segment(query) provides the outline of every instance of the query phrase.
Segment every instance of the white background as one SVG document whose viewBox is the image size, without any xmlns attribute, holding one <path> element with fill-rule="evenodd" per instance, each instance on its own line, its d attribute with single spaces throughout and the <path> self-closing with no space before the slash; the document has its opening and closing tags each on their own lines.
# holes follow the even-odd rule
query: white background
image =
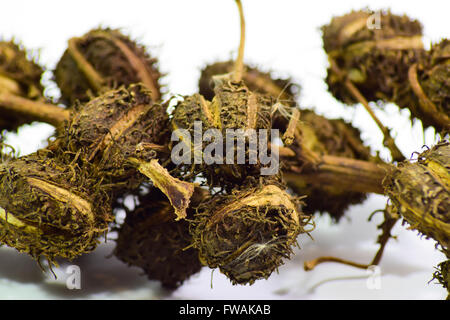
<svg viewBox="0 0 450 320">
<path fill-rule="evenodd" d="M 0 248 L 0 299 L 67 298 L 111 298 L 148 299 L 156 298 L 233 299 L 441 299 L 446 296 L 445 290 L 433 283 L 428 284 L 436 265 L 444 259 L 444 255 L 434 249 L 434 241 L 419 238 L 416 234 L 399 225 L 393 230 L 398 239 L 389 244 L 381 264 L 381 290 L 368 289 L 366 271 L 335 264 L 324 264 L 308 274 L 302 270 L 303 261 L 323 255 L 333 255 L 365 263 L 370 261 L 376 250 L 377 224 L 381 222 L 380 216 L 369 223 L 367 218 L 371 212 L 384 207 L 386 198 L 373 195 L 363 205 L 353 206 L 339 225 L 332 225 L 327 217 L 318 219 L 313 241 L 305 236 L 299 238 L 301 249 L 296 250 L 296 255 L 267 281 L 260 281 L 252 286 L 232 286 L 226 278 L 217 271 L 213 274 L 211 287 L 211 270 L 206 268 L 173 293 L 161 290 L 158 283 L 147 281 L 136 268 L 130 268 L 113 258 L 107 258 L 115 243 L 109 242 L 93 253 L 74 262 L 82 267 L 82 290 L 70 291 L 65 288 L 65 265 L 57 270 L 58 280 L 42 273 L 31 259 L 8 248 Z M 193 94 L 196 90 L 201 68 L 209 63 L 234 57 L 239 39 L 239 19 L 233 0 L 102 1 L 15 1 L 2 2 L 0 25 L 0 36 L 8 40 L 14 37 L 39 55 L 39 61 L 49 70 L 45 75 L 48 96 L 58 97 L 58 91 L 51 81 L 51 72 L 64 51 L 70 37 L 82 35 L 94 27 L 103 26 L 118 28 L 149 47 L 150 52 L 159 59 L 160 70 L 167 74 L 162 81 L 167 87 L 168 94 Z M 302 85 L 302 92 L 299 103 L 329 117 L 343 117 L 362 130 L 364 141 L 389 162 L 389 154 L 381 145 L 382 135 L 361 107 L 346 107 L 336 101 L 328 92 L 323 79 L 326 73 L 327 60 L 323 51 L 319 27 L 329 22 L 332 16 L 367 7 L 374 10 L 390 8 L 394 14 L 406 14 L 423 22 L 426 46 L 449 36 L 450 24 L 448 17 L 450 2 L 437 0 L 417 1 L 408 0 L 346 1 L 318 0 L 314 1 L 262 0 L 243 0 L 247 29 L 245 62 L 260 66 L 264 71 L 272 70 L 276 76 L 291 77 Z M 420 121 L 411 126 L 407 110 L 399 111 L 395 105 L 388 105 L 382 110 L 376 107 L 376 113 L 385 125 L 392 128 L 400 149 L 407 155 L 435 142 L 434 130 L 427 130 L 424 136 Z M 52 128 L 44 123 L 22 127 L 18 135 L 10 134 L 7 140 L 24 155 L 44 145 L 46 139 L 52 132 Z"/>
</svg>

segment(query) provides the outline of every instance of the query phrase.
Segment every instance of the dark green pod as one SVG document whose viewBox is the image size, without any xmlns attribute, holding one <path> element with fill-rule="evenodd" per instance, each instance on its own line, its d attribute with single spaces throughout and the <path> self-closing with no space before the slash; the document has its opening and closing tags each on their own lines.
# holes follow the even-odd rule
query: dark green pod
<svg viewBox="0 0 450 320">
<path fill-rule="evenodd" d="M 131 266 L 140 267 L 150 279 L 161 281 L 163 286 L 170 289 L 174 289 L 178 287 L 192 275 L 200 271 L 202 266 L 198 258 L 198 253 L 196 249 L 192 248 L 187 249 L 193 240 L 189 233 L 189 223 L 185 220 L 175 221 L 176 216 L 172 206 L 165 196 L 158 189 L 151 189 L 148 194 L 139 196 L 139 205 L 132 211 L 127 213 L 125 221 L 119 228 L 117 243 L 114 253 L 117 258 Z M 188 212 L 188 219 L 192 218 L 193 211 L 191 208 Z"/>
</svg>

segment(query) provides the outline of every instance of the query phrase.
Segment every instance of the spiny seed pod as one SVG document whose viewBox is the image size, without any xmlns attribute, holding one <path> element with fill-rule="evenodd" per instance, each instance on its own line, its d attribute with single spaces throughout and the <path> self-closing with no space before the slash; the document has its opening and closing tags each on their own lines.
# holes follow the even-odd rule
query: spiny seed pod
<svg viewBox="0 0 450 320">
<path fill-rule="evenodd" d="M 82 37 L 69 40 L 69 46 L 55 69 L 55 80 L 61 90 L 63 102 L 72 106 L 76 101 L 85 102 L 89 101 L 92 96 L 96 96 L 102 92 L 104 88 L 115 88 L 121 85 L 128 85 L 141 82 L 147 86 L 152 93 L 152 99 L 157 102 L 161 97 L 160 86 L 158 82 L 161 75 L 155 66 L 156 59 L 150 57 L 143 46 L 139 45 L 117 30 L 107 28 L 92 30 Z"/>
<path fill-rule="evenodd" d="M 120 227 L 116 247 L 114 253 L 117 258 L 131 266 L 141 267 L 150 280 L 160 280 L 163 286 L 170 289 L 174 289 L 178 287 L 192 275 L 200 271 L 202 266 L 198 258 L 198 253 L 196 249 L 192 248 L 187 249 L 192 241 L 189 231 L 189 223 L 185 220 L 175 221 L 176 216 L 173 208 L 165 195 L 153 187 L 148 194 L 139 196 L 139 205 L 132 211 L 127 213 L 125 221 Z M 197 202 L 194 198 L 203 194 L 201 192 L 194 194 L 193 205 Z M 188 218 L 192 218 L 193 210 L 188 210 Z"/>
<path fill-rule="evenodd" d="M 166 153 L 158 154 L 159 148 L 167 144 L 169 137 L 169 120 L 165 109 L 162 105 L 154 103 L 149 90 L 143 84 L 134 84 L 127 88 L 123 87 L 116 90 L 111 90 L 83 105 L 75 107 L 70 121 L 62 138 L 63 142 L 67 149 L 75 154 L 79 154 L 78 158 L 81 162 L 95 164 L 105 182 L 116 186 L 113 188 L 128 190 L 136 188 L 143 182 L 144 177 L 137 173 L 136 169 L 127 162 L 130 157 L 136 157 L 145 161 L 150 161 L 158 156 L 163 157 Z"/>
<path fill-rule="evenodd" d="M 447 301 L 448 300 L 450 300 L 450 260 L 446 260 L 438 265 L 437 269 L 438 270 L 434 273 L 433 278 L 438 280 L 438 281 L 443 287 L 447 289 L 448 293 Z"/>
<path fill-rule="evenodd" d="M 0 166 L 0 233 L 0 242 L 29 254 L 37 260 L 42 256 L 53 262 L 58 257 L 72 259 L 84 253 L 92 251 L 97 245 L 99 236 L 107 231 L 108 224 L 112 219 L 110 212 L 110 201 L 108 195 L 99 188 L 97 177 L 76 167 L 63 164 L 55 158 L 48 157 L 48 153 L 44 150 L 30 155 L 8 161 Z"/>
<path fill-rule="evenodd" d="M 330 155 L 362 160 L 371 160 L 370 149 L 364 145 L 360 137 L 360 131 L 348 123 L 341 119 L 328 119 L 315 113 L 310 110 L 301 110 L 301 138 L 302 146 L 321 155 Z M 307 196 L 304 200 L 305 204 L 303 211 L 308 214 L 312 214 L 316 212 L 328 212 L 335 221 L 338 221 L 344 214 L 349 205 L 362 203 L 366 198 L 366 194 L 358 192 L 350 192 L 331 186 L 325 185 L 319 181 L 315 181 L 303 180 L 301 176 L 286 169 L 283 173 L 288 185 L 296 194 Z M 290 147 L 294 149 L 299 146 L 294 145 Z M 290 158 L 285 160 L 289 162 Z M 300 162 L 296 165 L 302 165 Z"/>
<path fill-rule="evenodd" d="M 264 73 L 253 67 L 245 66 L 245 71 L 242 76 L 242 79 L 248 88 L 253 92 L 268 95 L 284 103 L 293 102 L 298 94 L 298 86 L 294 86 L 289 79 L 273 79 L 269 73 Z M 234 61 L 227 61 L 225 62 L 218 62 L 207 66 L 202 70 L 199 82 L 199 93 L 205 97 L 205 99 L 212 101 L 211 100 L 215 97 L 213 76 L 227 74 L 232 72 L 234 67 Z"/>
<path fill-rule="evenodd" d="M 401 107 L 408 107 L 414 115 L 421 119 L 425 127 L 432 126 L 438 131 L 444 134 L 450 131 L 450 40 L 444 39 L 439 43 L 433 45 L 426 58 L 416 65 L 411 66 L 409 72 L 409 83 L 412 93 L 408 95 L 409 99 L 404 99 L 395 102 Z"/>
<path fill-rule="evenodd" d="M 385 192 L 389 197 L 392 202 L 392 209 L 394 214 L 399 214 L 410 224 L 412 228 L 436 240 L 442 247 L 447 256 L 450 256 L 450 146 L 450 142 L 441 142 L 429 150 L 422 153 L 418 156 L 418 161 L 414 163 L 407 161 L 399 164 L 397 168 L 387 175 L 383 182 Z"/>
<path fill-rule="evenodd" d="M 43 71 L 42 67 L 27 57 L 27 52 L 13 42 L 0 41 L 0 95 L 5 94 L 11 94 L 33 100 L 43 100 L 43 88 L 40 82 Z M 28 119 L 26 115 L 14 113 L 10 111 L 3 110 L 0 102 L 0 133 L 4 130 L 15 130 L 21 125 L 32 121 L 32 119 Z"/>
<path fill-rule="evenodd" d="M 257 158 L 254 164 L 249 161 L 249 149 L 244 146 L 246 150 L 238 150 L 240 144 L 235 141 L 239 138 L 245 139 L 245 145 L 249 146 L 249 137 L 244 134 L 246 129 L 259 130 L 265 130 L 268 139 L 270 139 L 272 98 L 251 92 L 242 82 L 235 82 L 224 80 L 224 82 L 216 85 L 214 98 L 211 102 L 207 100 L 200 94 L 196 94 L 187 97 L 175 107 L 172 117 L 172 127 L 178 135 L 181 142 L 190 151 L 189 168 L 191 163 L 195 164 L 201 162 L 193 167 L 193 174 L 202 173 L 211 186 L 220 186 L 229 189 L 242 182 L 249 176 L 259 175 L 262 166 Z M 230 162 L 229 157 L 219 155 L 217 159 L 211 155 L 211 163 L 207 163 L 203 152 L 211 142 L 202 142 L 200 151 L 194 144 L 195 135 L 199 133 L 203 136 L 206 131 L 212 129 L 222 137 L 224 141 L 215 141 L 216 145 L 221 145 L 224 153 L 226 149 L 227 129 L 243 130 L 237 137 L 232 138 L 235 143 L 234 155 Z M 245 158 L 242 164 L 236 158 L 241 152 L 245 152 Z M 195 130 L 196 125 L 200 125 L 199 130 Z M 188 137 L 180 131 L 185 130 Z M 171 152 L 179 152 L 175 148 Z M 224 164 L 217 164 L 221 160 Z"/>
<path fill-rule="evenodd" d="M 409 67 L 420 60 L 425 54 L 422 41 L 422 27 L 420 23 L 405 16 L 394 15 L 389 12 L 376 12 L 354 11 L 343 16 L 333 18 L 330 24 L 322 27 L 324 48 L 328 55 L 355 85 L 368 101 L 392 101 L 401 100 L 410 94 L 407 84 Z M 348 104 L 354 104 L 358 102 L 345 86 L 341 75 L 337 73 L 330 66 L 326 80 L 330 92 L 339 100 Z M 380 28 L 369 28 L 368 24 L 372 16 L 379 15 Z"/>
<path fill-rule="evenodd" d="M 273 183 L 269 183 L 256 187 L 250 187 L 237 190 L 227 196 L 217 195 L 200 205 L 191 227 L 194 245 L 199 251 L 201 262 L 212 268 L 218 267 L 234 284 L 253 284 L 255 280 L 266 278 L 283 263 L 282 258 L 289 258 L 292 252 L 292 246 L 296 244 L 297 236 L 301 233 L 308 232 L 304 229 L 309 219 L 301 213 L 298 202 L 286 193 L 283 186 Z"/>
</svg>

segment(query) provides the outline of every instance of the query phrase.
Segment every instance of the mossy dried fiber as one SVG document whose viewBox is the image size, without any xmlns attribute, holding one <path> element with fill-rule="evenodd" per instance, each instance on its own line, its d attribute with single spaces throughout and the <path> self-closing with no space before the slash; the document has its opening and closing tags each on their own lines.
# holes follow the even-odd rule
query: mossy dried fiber
<svg viewBox="0 0 450 320">
<path fill-rule="evenodd" d="M 37 260 L 42 256 L 53 262 L 58 257 L 71 259 L 94 249 L 99 241 L 98 237 L 107 231 L 109 222 L 112 220 L 109 195 L 100 188 L 97 177 L 85 170 L 62 163 L 60 158 L 49 156 L 49 150 L 42 150 L 35 153 L 19 158 L 9 160 L 1 165 L 0 170 L 0 242 L 30 255 Z"/>
<path fill-rule="evenodd" d="M 160 281 L 164 287 L 171 289 L 177 288 L 192 275 L 200 271 L 202 266 L 199 260 L 197 250 L 193 248 L 188 248 L 192 242 L 192 238 L 189 233 L 189 223 L 185 220 L 175 221 L 176 216 L 172 206 L 164 194 L 153 187 L 148 194 L 139 196 L 139 205 L 133 210 L 127 213 L 125 221 L 119 228 L 117 243 L 114 253 L 117 258 L 131 266 L 139 267 L 143 270 L 149 279 Z M 195 205 L 203 193 L 199 192 L 194 195 L 191 204 Z M 187 219 L 192 218 L 193 209 L 189 209 Z"/>
<path fill-rule="evenodd" d="M 145 178 L 127 161 L 131 157 L 135 157 L 145 161 L 150 161 L 150 159 L 167 157 L 167 152 L 158 153 L 158 148 L 167 144 L 170 137 L 169 121 L 165 106 L 155 103 L 151 96 L 151 92 L 143 84 L 136 84 L 109 91 L 83 105 L 75 107 L 68 125 L 61 138 L 65 147 L 69 151 L 78 155 L 77 160 L 83 167 L 83 163 L 95 164 L 100 177 L 107 183 L 114 185 L 117 190 L 129 190 L 138 187 Z"/>
<path fill-rule="evenodd" d="M 394 214 L 399 214 L 410 224 L 412 228 L 417 230 L 423 234 L 434 239 L 439 243 L 446 254 L 450 257 L 450 146 L 450 142 L 441 142 L 429 150 L 425 151 L 419 155 L 417 162 L 412 163 L 407 161 L 400 164 L 387 175 L 383 182 L 386 195 L 388 195 L 392 203 L 391 209 Z"/>
<path fill-rule="evenodd" d="M 298 127 L 298 132 L 300 140 L 300 144 L 295 142 L 291 147 L 296 152 L 301 155 L 303 147 L 320 155 L 330 155 L 362 160 L 373 161 L 377 158 L 371 156 L 370 148 L 365 146 L 360 137 L 360 131 L 348 123 L 341 119 L 328 119 L 315 113 L 310 110 L 302 110 Z M 327 212 L 336 222 L 340 219 L 349 205 L 362 203 L 367 197 L 366 193 L 355 192 L 351 192 L 323 184 L 319 179 L 302 179 L 301 175 L 289 171 L 289 165 L 293 165 L 301 167 L 308 164 L 303 162 L 300 158 L 291 159 L 287 158 L 283 159 L 287 166 L 283 173 L 288 185 L 296 194 L 307 197 L 303 200 L 306 204 L 302 210 L 308 214 Z"/>
<path fill-rule="evenodd" d="M 396 101 L 407 99 L 410 94 L 408 86 L 408 71 L 410 66 L 419 61 L 426 53 L 423 47 L 422 38 L 422 25 L 417 21 L 405 16 L 394 15 L 390 12 L 351 11 L 351 13 L 338 17 L 334 17 L 330 23 L 322 27 L 324 48 L 328 55 L 355 85 L 368 101 Z M 345 86 L 341 75 L 336 73 L 330 66 L 326 80 L 329 90 L 337 99 L 347 104 L 354 104 L 358 102 Z M 372 15 L 378 14 L 380 18 L 380 28 L 369 28 L 367 24 Z"/>
<path fill-rule="evenodd" d="M 42 67 L 28 57 L 28 53 L 17 44 L 11 41 L 0 41 L 0 93 L 11 94 L 33 100 L 44 100 L 43 95 L 43 88 L 40 82 L 44 71 Z M 20 125 L 31 122 L 34 119 L 29 119 L 26 115 L 14 113 L 10 111 L 3 110 L 0 103 L 0 133 L 4 130 L 16 130 Z"/>
<path fill-rule="evenodd" d="M 195 166 L 188 165 L 187 170 L 194 175 L 202 174 L 207 179 L 210 186 L 219 186 L 229 190 L 242 182 L 249 176 L 259 176 L 262 165 L 257 158 L 256 164 L 250 163 L 248 154 L 249 138 L 242 133 L 247 129 L 266 130 L 269 142 L 271 138 L 270 133 L 272 119 L 271 113 L 274 100 L 270 97 L 252 93 L 242 81 L 236 82 L 225 80 L 215 86 L 215 97 L 210 102 L 199 94 L 185 97 L 182 101 L 177 104 L 172 114 L 172 130 L 184 129 L 190 134 L 191 143 L 184 139 L 183 135 L 179 135 L 180 140 L 189 145 L 191 152 L 191 162 Z M 204 158 L 203 151 L 212 141 L 204 141 L 201 150 L 194 148 L 195 122 L 202 124 L 202 135 L 209 129 L 215 129 L 223 138 L 223 150 L 224 157 L 220 159 L 224 164 L 219 164 L 215 161 L 209 164 L 202 160 L 202 164 L 196 164 L 196 157 Z M 239 129 L 244 131 L 238 136 L 245 140 L 245 163 L 239 163 L 236 155 L 240 153 L 239 146 L 235 137 L 234 159 L 225 159 L 227 129 Z M 219 145 L 220 141 L 214 141 Z M 234 164 L 229 164 L 228 160 Z"/>
<path fill-rule="evenodd" d="M 156 66 L 156 59 L 151 57 L 147 52 L 146 48 L 135 42 L 118 30 L 106 28 L 101 28 L 92 30 L 80 38 L 74 38 L 69 41 L 69 48 L 65 51 L 54 72 L 56 82 L 61 90 L 62 102 L 72 106 L 76 101 L 85 102 L 101 93 L 103 88 L 116 88 L 122 85 L 127 85 L 142 82 L 152 91 L 152 98 L 156 101 L 160 100 L 161 96 L 159 81 L 161 75 Z"/>
<path fill-rule="evenodd" d="M 307 232 L 305 228 L 311 218 L 301 214 L 299 201 L 286 193 L 283 186 L 277 183 L 268 182 L 259 186 L 252 186 L 236 189 L 228 195 L 215 195 L 208 201 L 203 202 L 198 209 L 191 226 L 191 233 L 193 237 L 194 245 L 199 251 L 200 261 L 212 268 L 217 268 L 229 278 L 233 284 L 252 284 L 259 279 L 267 279 L 277 268 L 283 264 L 283 259 L 289 258 L 292 253 L 292 246 L 297 245 L 297 235 Z"/>
<path fill-rule="evenodd" d="M 261 94 L 269 95 L 283 103 L 294 102 L 298 94 L 299 87 L 293 84 L 290 79 L 273 79 L 270 73 L 263 72 L 254 67 L 244 65 L 245 71 L 242 76 L 242 79 L 250 91 Z M 201 76 L 199 80 L 199 93 L 204 96 L 206 100 L 211 100 L 215 97 L 213 76 L 227 74 L 233 72 L 235 62 L 231 61 L 227 61 L 225 62 L 219 62 L 206 66 L 201 72 Z"/>
</svg>

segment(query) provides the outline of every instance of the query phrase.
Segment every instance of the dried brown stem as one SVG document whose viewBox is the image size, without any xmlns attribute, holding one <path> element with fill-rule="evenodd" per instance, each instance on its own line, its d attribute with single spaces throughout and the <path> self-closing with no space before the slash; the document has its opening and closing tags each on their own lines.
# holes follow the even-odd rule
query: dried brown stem
<svg viewBox="0 0 450 320">
<path fill-rule="evenodd" d="M 403 155 L 400 150 L 395 143 L 395 140 L 391 137 L 389 129 L 385 127 L 375 114 L 369 105 L 368 101 L 365 98 L 352 82 L 346 77 L 342 70 L 340 70 L 335 61 L 331 58 L 329 58 L 330 64 L 331 69 L 339 76 L 344 80 L 344 84 L 347 89 L 354 97 L 357 101 L 361 103 L 383 133 L 384 137 L 383 144 L 390 150 L 393 160 L 399 162 L 403 161 L 406 159 Z"/>
<path fill-rule="evenodd" d="M 0 110 L 2 109 L 21 114 L 29 117 L 38 121 L 45 122 L 55 126 L 61 125 L 64 121 L 69 119 L 70 115 L 70 111 L 64 109 L 55 105 L 49 104 L 47 103 L 34 101 L 14 95 L 6 93 L 0 93 Z"/>
<path fill-rule="evenodd" d="M 240 43 L 238 51 L 238 56 L 235 63 L 233 77 L 233 81 L 237 82 L 241 81 L 243 73 L 244 68 L 244 64 L 243 60 L 244 60 L 245 38 L 245 21 L 242 4 L 240 0 L 235 0 L 238 7 L 240 19 Z"/>
</svg>

